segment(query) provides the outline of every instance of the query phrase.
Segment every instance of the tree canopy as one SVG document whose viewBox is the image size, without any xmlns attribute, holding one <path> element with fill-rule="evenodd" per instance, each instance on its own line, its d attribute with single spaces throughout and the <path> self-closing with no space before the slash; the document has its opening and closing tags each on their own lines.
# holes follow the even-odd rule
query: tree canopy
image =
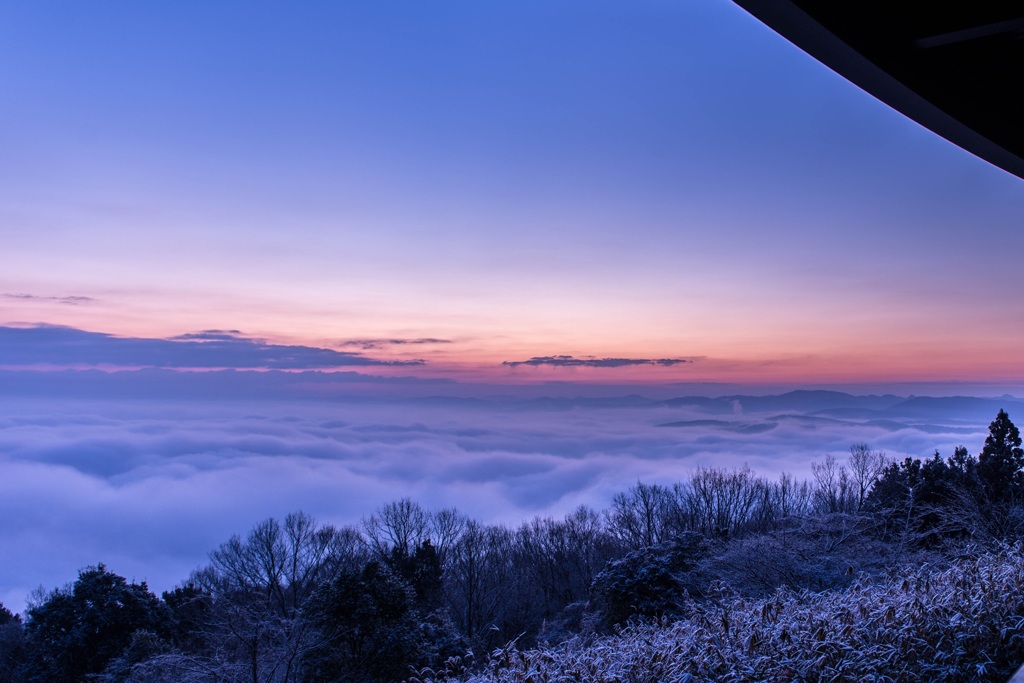
<svg viewBox="0 0 1024 683">
<path fill-rule="evenodd" d="M 1021 447 L 1022 441 L 1019 431 L 1004 410 L 1000 410 L 996 418 L 989 426 L 989 433 L 978 459 L 978 474 L 991 498 L 998 501 L 1013 499 L 1018 501 L 1024 491 L 1024 451 Z"/>
<path fill-rule="evenodd" d="M 88 675 L 101 673 L 112 660 L 126 651 L 138 632 L 148 632 L 160 637 L 170 636 L 171 615 L 165 604 L 149 591 L 145 583 L 130 583 L 124 578 L 107 570 L 103 564 L 81 570 L 72 587 L 52 591 L 44 600 L 28 609 L 25 630 L 29 653 L 24 680 L 33 683 L 79 683 Z"/>
</svg>

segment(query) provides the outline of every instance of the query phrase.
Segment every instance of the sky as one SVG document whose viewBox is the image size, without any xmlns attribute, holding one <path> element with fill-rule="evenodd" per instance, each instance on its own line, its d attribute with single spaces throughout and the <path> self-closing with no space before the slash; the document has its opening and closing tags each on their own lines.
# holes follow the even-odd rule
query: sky
<svg viewBox="0 0 1024 683">
<path fill-rule="evenodd" d="M 999 399 L 959 418 L 928 403 L 917 412 L 826 419 L 811 405 L 748 408 L 749 397 L 817 387 L 875 396 L 1023 396 L 1024 182 L 939 138 L 837 76 L 726 0 L 604 0 L 257 2 L 91 3 L 44 1 L 0 6 L 0 515 L 0 546 L 21 560 L 0 569 L 0 602 L 18 608 L 36 586 L 54 587 L 96 561 L 162 590 L 185 578 L 218 543 L 268 517 L 302 508 L 334 524 L 354 523 L 386 501 L 409 495 L 432 507 L 455 505 L 484 520 L 508 522 L 606 502 L 633 480 L 675 481 L 702 464 L 808 473 L 810 461 L 864 440 L 901 458 L 965 444 L 976 453 Z M 656 401 L 690 395 L 730 397 L 724 414 Z"/>
<path fill-rule="evenodd" d="M 918 126 L 842 79 L 725 0 L 408 3 L 386 1 L 333 3 L 20 3 L 0 9 L 0 121 L 0 324 L 59 325 L 118 337 L 168 339 L 210 330 L 229 330 L 277 344 L 363 352 L 352 340 L 444 340 L 440 343 L 381 344 L 363 354 L 386 360 L 425 360 L 416 375 L 511 384 L 543 381 L 819 383 L 960 381 L 1022 384 L 1022 272 L 1012 257 L 1024 243 L 1024 184 Z M 519 362 L 560 356 L 582 359 L 686 359 L 689 363 L 593 367 Z"/>
</svg>

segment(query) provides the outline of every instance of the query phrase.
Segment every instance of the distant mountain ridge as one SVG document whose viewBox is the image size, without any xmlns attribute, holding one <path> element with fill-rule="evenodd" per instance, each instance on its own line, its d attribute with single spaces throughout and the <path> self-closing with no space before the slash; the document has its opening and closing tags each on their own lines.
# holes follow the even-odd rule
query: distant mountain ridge
<svg viewBox="0 0 1024 683">
<path fill-rule="evenodd" d="M 463 385 L 450 380 L 376 376 L 354 372 L 213 370 L 201 372 L 183 372 L 161 369 L 143 369 L 108 372 L 93 370 L 34 371 L 24 370 L 0 370 L 0 396 L 81 399 L 92 398 L 133 400 L 138 398 L 245 400 L 406 400 L 420 404 L 495 407 L 517 410 L 535 410 L 688 408 L 715 418 L 731 417 L 721 423 L 737 430 L 740 416 L 761 416 L 753 422 L 777 422 L 796 415 L 849 422 L 853 421 L 894 428 L 908 422 L 939 420 L 970 423 L 989 420 L 1001 409 L 1024 418 L 1024 400 L 1009 395 L 1000 398 L 961 396 L 935 397 L 884 395 L 855 395 L 838 391 L 801 389 L 773 395 L 682 396 L 666 399 L 648 398 L 636 393 L 619 396 L 546 396 L 531 398 L 502 394 L 500 385 L 478 385 L 479 395 L 466 395 L 476 385 Z M 676 426 L 695 426 L 693 419 L 669 424 Z"/>
</svg>

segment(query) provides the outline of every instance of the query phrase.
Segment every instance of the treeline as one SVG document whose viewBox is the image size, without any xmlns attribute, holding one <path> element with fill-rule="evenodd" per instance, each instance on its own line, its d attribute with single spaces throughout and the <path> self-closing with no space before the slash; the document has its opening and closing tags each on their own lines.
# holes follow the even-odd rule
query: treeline
<svg viewBox="0 0 1024 683">
<path fill-rule="evenodd" d="M 1024 526 L 1024 455 L 1018 430 L 1001 410 L 977 459 L 960 446 L 950 457 L 894 462 L 864 444 L 853 445 L 845 464 L 831 457 L 813 465 L 811 480 L 761 477 L 749 469 L 698 469 L 685 481 L 669 486 L 638 483 L 618 495 L 604 512 L 583 506 L 561 519 L 538 518 L 515 527 L 483 524 L 452 509 L 427 510 L 408 498 L 389 503 L 355 526 L 337 528 L 300 513 L 261 522 L 244 537 L 233 537 L 210 554 L 210 561 L 174 590 L 155 596 L 144 583 L 131 583 L 101 565 L 84 569 L 73 584 L 34 598 L 23 619 L 0 606 L 0 683 L 103 681 L 310 683 L 404 680 L 414 672 L 422 679 L 458 674 L 486 662 L 486 654 L 515 640 L 519 647 L 564 640 L 579 634 L 610 632 L 627 621 L 687 618 L 695 604 L 716 600 L 723 580 L 742 596 L 768 596 L 780 585 L 817 591 L 847 586 L 862 574 L 876 574 L 896 564 L 927 561 L 941 565 L 966 543 L 996 544 L 1019 537 Z"/>
</svg>

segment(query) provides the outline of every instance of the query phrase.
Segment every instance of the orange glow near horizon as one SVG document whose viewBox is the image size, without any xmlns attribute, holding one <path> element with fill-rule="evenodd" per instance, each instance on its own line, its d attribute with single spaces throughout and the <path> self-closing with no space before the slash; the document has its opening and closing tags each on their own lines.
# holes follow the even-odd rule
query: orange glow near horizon
<svg viewBox="0 0 1024 683">
<path fill-rule="evenodd" d="M 87 304 L 66 304 L 54 298 L 8 299 L 0 302 L 0 318 L 10 323 L 27 324 L 44 321 L 122 337 L 165 338 L 206 329 L 235 329 L 245 336 L 283 345 L 301 345 L 362 354 L 374 359 L 394 361 L 425 360 L 422 366 L 381 366 L 350 368 L 359 372 L 389 376 L 408 375 L 471 382 L 526 384 L 553 382 L 639 384 L 662 384 L 682 382 L 811 383 L 940 381 L 1013 382 L 1024 380 L 1024 363 L 1013 340 L 965 328 L 947 328 L 940 334 L 915 334 L 918 319 L 891 325 L 888 333 L 855 336 L 851 331 L 861 320 L 812 324 L 787 314 L 786 324 L 768 319 L 739 321 L 734 315 L 705 332 L 682 332 L 634 314 L 633 325 L 623 326 L 595 315 L 592 320 L 578 314 L 570 321 L 552 320 L 506 319 L 506 330 L 471 325 L 479 321 L 493 326 L 493 320 L 460 321 L 440 315 L 437 325 L 396 324 L 384 317 L 364 314 L 343 319 L 283 305 L 261 308 L 253 301 L 230 312 L 226 302 L 203 311 L 197 306 L 159 305 L 160 296 L 146 308 L 99 296 Z M 606 368 L 598 367 L 510 366 L 502 364 L 550 356 L 570 356 L 576 359 L 685 359 L 691 362 L 671 366 L 640 365 Z M 348 340 L 392 339 L 421 339 L 429 342 L 387 345 L 364 349 Z"/>
</svg>

